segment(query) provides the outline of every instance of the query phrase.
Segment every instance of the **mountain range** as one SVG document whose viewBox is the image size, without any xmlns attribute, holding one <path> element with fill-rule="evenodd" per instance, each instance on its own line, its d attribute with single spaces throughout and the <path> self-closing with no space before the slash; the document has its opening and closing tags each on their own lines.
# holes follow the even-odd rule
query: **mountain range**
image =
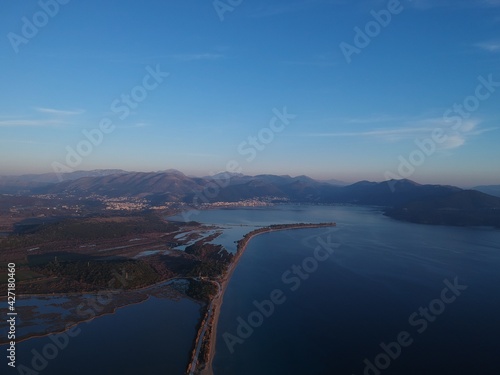
<svg viewBox="0 0 500 375">
<path fill-rule="evenodd" d="M 486 186 L 478 186 L 473 188 L 473 190 L 475 190 L 491 195 L 495 196 L 500 197 L 500 185 L 488 185 Z"/>
<path fill-rule="evenodd" d="M 104 170 L 80 171 L 66 173 L 59 175 L 55 173 L 33 174 L 29 174 L 17 176 L 0 176 L 0 193 L 7 194 L 29 193 L 33 189 L 45 187 L 59 182 L 71 180 L 77 180 L 84 177 L 95 177 L 111 175 L 125 174 L 129 172 L 117 169 L 102 169 Z"/>
<path fill-rule="evenodd" d="M 120 170 L 99 170 L 87 172 L 82 171 L 65 174 L 61 183 L 56 175 L 27 175 L 16 177 L 0 177 L 0 194 L 46 194 L 88 196 L 94 194 L 111 197 L 133 197 L 144 198 L 153 203 L 174 202 L 235 202 L 246 199 L 261 198 L 306 203 L 351 204 L 381 206 L 385 208 L 387 215 L 398 219 L 428 224 L 489 225 L 500 226 L 500 198 L 475 190 L 464 190 L 454 186 L 438 185 L 422 185 L 410 180 L 394 180 L 383 182 L 361 181 L 347 186 L 335 185 L 328 181 L 318 181 L 306 176 L 270 175 L 266 174 L 254 176 L 224 173 L 212 176 L 200 177 L 190 177 L 177 170 L 170 170 L 158 172 L 128 172 Z"/>
</svg>

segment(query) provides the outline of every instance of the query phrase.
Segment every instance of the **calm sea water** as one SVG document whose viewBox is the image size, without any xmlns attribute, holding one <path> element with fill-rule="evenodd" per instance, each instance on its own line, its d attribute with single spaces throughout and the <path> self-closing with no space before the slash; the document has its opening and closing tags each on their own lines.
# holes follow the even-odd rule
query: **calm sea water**
<svg viewBox="0 0 500 375">
<path fill-rule="evenodd" d="M 258 223 L 261 213 L 267 222 L 311 221 L 337 221 L 336 230 L 308 229 L 270 233 L 254 238 L 242 258 L 227 289 L 220 317 L 214 368 L 216 375 L 345 374 L 498 374 L 498 361 L 500 329 L 500 231 L 487 228 L 460 228 L 416 225 L 392 220 L 371 209 L 340 207 L 294 207 L 290 212 L 282 207 L 271 210 L 235 210 L 214 212 L 230 221 L 243 220 Z M 333 244 L 334 252 L 325 260 L 313 262 L 314 250 L 322 241 Z M 277 290 L 282 293 L 276 303 L 260 312 L 257 306 L 265 300 L 271 300 L 272 292 Z M 447 281 L 468 287 L 453 294 Z M 302 266 L 303 279 L 293 272 L 293 265 Z M 391 354 L 382 349 L 382 342 Z"/>
<path fill-rule="evenodd" d="M 426 226 L 398 222 L 383 216 L 376 209 L 353 207 L 305 206 L 278 206 L 270 208 L 202 211 L 195 219 L 202 223 L 225 225 L 227 229 L 219 242 L 231 246 L 245 233 L 258 226 L 280 223 L 337 221 L 337 229 L 306 229 L 269 233 L 253 238 L 235 271 L 225 296 L 219 323 L 215 375 L 346 374 L 497 374 L 500 330 L 500 301 L 498 297 L 500 281 L 500 231 L 487 228 L 461 228 Z M 115 313 L 78 326 L 82 330 L 39 374 L 61 375 L 154 374 L 184 374 L 200 314 L 200 305 L 188 300 L 173 301 L 153 297 L 143 303 L 122 308 Z M 34 350 L 41 352 L 51 340 L 46 337 L 19 343 L 17 347 L 17 363 L 30 366 Z M 468 287 L 452 302 L 439 305 L 446 278 L 453 282 L 455 278 Z M 405 342 L 413 341 L 384 362 L 382 342 L 394 350 L 392 343 L 406 331 Z M 268 309 L 260 322 L 255 303 L 269 300 L 278 289 L 281 304 L 273 304 L 273 313 Z M 409 317 L 430 305 L 440 314 L 431 314 L 429 319 L 418 316 L 410 323 Z M 253 319 L 253 332 L 243 331 L 244 339 L 237 334 L 241 321 L 247 322 L 250 313 Z M 332 254 L 317 252 L 323 261 L 311 262 L 315 249 L 325 245 L 333 250 Z M 307 268 L 303 281 L 293 272 L 293 265 Z M 7 374 L 19 374 L 5 365 Z M 454 296 L 448 292 L 444 297 L 449 299 Z M 419 334 L 425 320 L 427 327 Z M 388 366 L 382 370 L 374 364 Z"/>
<path fill-rule="evenodd" d="M 6 366 L 7 359 L 3 355 L 2 374 L 81 375 L 109 375 L 113 374 L 130 375 L 183 374 L 187 366 L 194 339 L 196 335 L 196 327 L 200 318 L 200 305 L 188 299 L 176 301 L 162 298 L 150 297 L 146 302 L 117 309 L 115 314 L 103 316 L 86 323 L 81 323 L 71 331 L 80 333 L 69 339 L 66 346 L 53 352 L 54 343 L 49 337 L 35 338 L 17 344 L 17 369 Z M 2 353 L 6 353 L 6 346 L 0 346 Z M 49 360 L 40 359 L 40 354 Z"/>
<path fill-rule="evenodd" d="M 243 237 L 243 235 L 257 228 L 274 224 L 286 224 L 307 222 L 313 223 L 330 222 L 339 216 L 333 214 L 333 206 L 291 205 L 275 205 L 277 206 L 237 209 L 239 208 L 222 209 L 199 211 L 195 214 L 189 216 L 189 220 L 194 220 L 204 224 L 208 224 L 221 226 L 224 230 L 223 234 L 211 242 L 227 247 L 228 251 L 235 252 L 236 248 L 235 242 Z M 379 213 L 378 209 L 355 207 L 345 207 L 337 212 L 342 212 L 344 220 L 351 222 L 355 222 L 358 215 L 364 216 L 368 219 L 373 212 Z M 184 221 L 185 219 L 181 214 L 167 218 L 171 220 Z"/>
</svg>

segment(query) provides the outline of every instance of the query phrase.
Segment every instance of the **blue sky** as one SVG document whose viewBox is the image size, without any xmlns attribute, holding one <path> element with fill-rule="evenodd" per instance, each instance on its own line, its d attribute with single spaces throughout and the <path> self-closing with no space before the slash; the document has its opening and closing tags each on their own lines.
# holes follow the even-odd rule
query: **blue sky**
<svg viewBox="0 0 500 375">
<path fill-rule="evenodd" d="M 175 168 L 192 175 L 205 175 L 224 171 L 231 160 L 246 174 L 264 173 L 301 175 L 352 182 L 363 179 L 382 181 L 388 176 L 398 178 L 407 177 L 422 183 L 442 183 L 458 185 L 500 184 L 500 83 L 500 17 L 500 0 L 461 0 L 350 1 L 346 0 L 240 1 L 233 0 L 105 1 L 47 0 L 24 2 L 5 0 L 0 18 L 0 83 L 0 175 L 103 168 L 149 171 Z M 290 116 L 284 125 L 275 115 L 285 110 Z M 84 136 L 84 130 L 95 135 L 94 145 Z M 98 129 L 104 121 L 106 133 Z"/>
</svg>

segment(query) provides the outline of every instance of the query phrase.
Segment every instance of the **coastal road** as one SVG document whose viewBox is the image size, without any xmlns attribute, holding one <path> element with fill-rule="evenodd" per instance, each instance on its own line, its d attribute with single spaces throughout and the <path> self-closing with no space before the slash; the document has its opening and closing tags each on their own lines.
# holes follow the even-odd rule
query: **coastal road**
<svg viewBox="0 0 500 375">
<path fill-rule="evenodd" d="M 194 375 L 196 368 L 201 347 L 209 324 L 214 311 L 214 301 L 218 299 L 221 296 L 222 288 L 219 282 L 213 281 L 217 284 L 218 288 L 218 292 L 217 297 L 213 298 L 209 306 L 206 320 L 196 344 L 195 352 L 190 366 L 191 370 L 190 369 L 189 375 Z"/>
</svg>

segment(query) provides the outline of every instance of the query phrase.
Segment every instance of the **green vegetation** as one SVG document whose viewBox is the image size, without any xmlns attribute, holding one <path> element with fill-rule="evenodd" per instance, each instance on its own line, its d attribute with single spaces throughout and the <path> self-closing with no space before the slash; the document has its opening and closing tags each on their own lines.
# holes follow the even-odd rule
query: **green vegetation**
<svg viewBox="0 0 500 375">
<path fill-rule="evenodd" d="M 16 270 L 16 276 L 15 274 L 16 282 L 19 282 L 33 280 L 38 279 L 44 277 L 42 274 L 28 270 Z M 8 273 L 6 272 L 0 272 L 0 284 L 6 284 L 8 279 Z M 7 270 L 7 265 L 3 269 Z"/>
<path fill-rule="evenodd" d="M 200 280 L 202 281 L 194 280 L 189 280 L 189 286 L 186 292 L 187 295 L 192 298 L 197 300 L 206 301 L 206 302 L 210 301 L 212 297 L 216 295 L 217 291 L 217 286 L 213 283 L 208 281 Z"/>
<path fill-rule="evenodd" d="M 214 278 L 223 275 L 226 271 L 233 258 L 232 254 L 228 253 L 224 246 L 206 243 L 203 243 L 204 239 L 186 248 L 185 253 L 194 255 L 200 260 L 187 275 L 192 276 L 201 276 Z"/>
<path fill-rule="evenodd" d="M 212 334 L 212 328 L 211 325 L 205 335 L 205 339 L 204 339 L 200 349 L 199 356 L 200 363 L 205 364 L 208 362 L 210 354 L 210 338 Z"/>
<path fill-rule="evenodd" d="M 150 265 L 144 262 L 132 260 L 102 261 L 95 260 L 87 261 L 59 261 L 57 259 L 41 266 L 35 266 L 33 269 L 43 275 L 63 279 L 68 279 L 81 285 L 79 291 L 86 291 L 106 289 L 133 289 L 149 285 L 159 281 L 159 276 Z"/>
<path fill-rule="evenodd" d="M 188 274 L 188 276 L 198 277 L 197 276 L 214 278 L 224 274 L 227 270 L 229 264 L 221 261 L 217 262 L 218 261 L 208 260 L 210 261 L 200 262 L 194 266 L 192 270 Z"/>
<path fill-rule="evenodd" d="M 24 247 L 36 246 L 41 243 L 48 243 L 58 241 L 85 242 L 119 238 L 132 235 L 138 235 L 155 232 L 164 232 L 164 233 L 178 229 L 179 223 L 168 223 L 164 221 L 157 215 L 151 213 L 143 216 L 104 217 L 99 217 L 83 219 L 68 219 L 52 224 L 40 225 L 33 233 L 12 235 L 0 241 L 0 249 L 10 249 Z"/>
<path fill-rule="evenodd" d="M 175 234 L 185 226 L 198 226 L 198 223 L 166 222 L 157 214 L 150 212 L 143 212 L 142 214 L 100 215 L 83 218 L 70 218 L 50 223 L 30 222 L 20 227 L 16 234 L 0 240 L 0 253 L 9 254 L 9 260 L 17 256 L 18 284 L 18 292 L 29 294 L 66 293 L 71 292 L 82 293 L 113 289 L 135 289 L 147 286 L 175 277 L 204 277 L 217 278 L 226 272 L 233 256 L 221 246 L 203 243 L 208 242 L 207 238 L 199 241 L 183 252 L 168 254 L 159 254 L 139 259 L 133 259 L 120 255 L 120 247 L 128 248 L 134 245 L 129 243 L 130 238 L 139 237 L 162 246 L 173 241 Z M 187 294 L 196 299 L 208 300 L 214 292 L 214 285 L 210 283 L 192 281 Z M 117 251 L 103 256 L 101 247 L 111 248 L 116 247 Z M 0 282 L 7 278 L 0 272 Z"/>
</svg>

